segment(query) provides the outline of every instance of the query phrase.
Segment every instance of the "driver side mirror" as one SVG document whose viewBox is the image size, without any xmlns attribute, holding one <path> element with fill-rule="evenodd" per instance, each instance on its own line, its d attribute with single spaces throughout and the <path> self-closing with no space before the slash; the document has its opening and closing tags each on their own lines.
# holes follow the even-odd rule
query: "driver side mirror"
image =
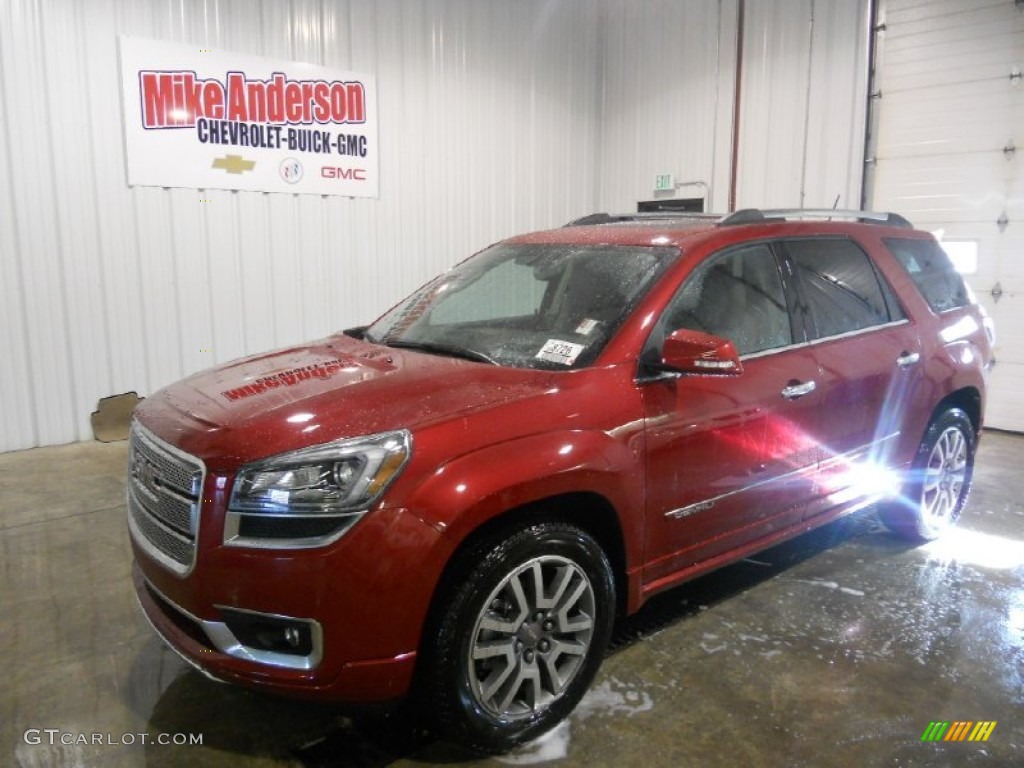
<svg viewBox="0 0 1024 768">
<path fill-rule="evenodd" d="M 734 344 L 729 340 L 709 334 L 689 329 L 678 329 L 667 336 L 662 347 L 660 369 L 691 374 L 716 375 L 737 375 L 742 374 L 743 368 Z"/>
</svg>

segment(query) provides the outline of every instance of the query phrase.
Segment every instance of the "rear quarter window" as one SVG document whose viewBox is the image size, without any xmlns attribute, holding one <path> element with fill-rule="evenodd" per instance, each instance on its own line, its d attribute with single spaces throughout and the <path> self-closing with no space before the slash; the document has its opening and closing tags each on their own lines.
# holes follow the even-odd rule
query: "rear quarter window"
<svg viewBox="0 0 1024 768">
<path fill-rule="evenodd" d="M 785 240 L 785 247 L 794 266 L 813 325 L 813 338 L 826 338 L 882 325 L 903 318 L 902 311 L 892 297 L 887 285 L 881 280 L 867 254 L 857 245 L 847 239 L 817 238 Z"/>
<path fill-rule="evenodd" d="M 906 271 L 917 288 L 932 310 L 938 313 L 965 306 L 970 303 L 969 295 L 964 281 L 938 243 L 932 240 L 925 240 L 889 238 L 884 240 L 887 247 Z"/>
</svg>

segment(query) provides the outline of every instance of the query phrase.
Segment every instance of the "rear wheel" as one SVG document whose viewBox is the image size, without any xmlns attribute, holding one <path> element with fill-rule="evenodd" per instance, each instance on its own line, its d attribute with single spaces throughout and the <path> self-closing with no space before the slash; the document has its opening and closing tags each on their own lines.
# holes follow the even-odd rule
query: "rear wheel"
<svg viewBox="0 0 1024 768">
<path fill-rule="evenodd" d="M 596 541 L 585 531 L 567 523 L 544 522 L 513 529 L 491 546 L 474 550 L 463 565 L 464 576 L 443 608 L 436 637 L 429 641 L 426 699 L 430 715 L 447 738 L 483 752 L 502 752 L 544 733 L 568 715 L 580 700 L 599 666 L 612 629 L 615 601 L 614 584 L 608 559 Z"/>
<path fill-rule="evenodd" d="M 958 408 L 951 408 L 938 415 L 930 424 L 914 461 L 909 479 L 902 498 L 889 504 L 880 511 L 887 526 L 897 534 L 914 541 L 929 541 L 934 539 L 957 521 L 966 503 L 972 481 L 976 440 L 973 425 L 966 413 Z"/>
</svg>

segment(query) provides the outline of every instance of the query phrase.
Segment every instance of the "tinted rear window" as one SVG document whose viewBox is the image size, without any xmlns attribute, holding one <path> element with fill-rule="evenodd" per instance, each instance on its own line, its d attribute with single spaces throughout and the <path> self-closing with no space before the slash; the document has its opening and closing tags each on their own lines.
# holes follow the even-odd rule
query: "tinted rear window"
<svg viewBox="0 0 1024 768">
<path fill-rule="evenodd" d="M 939 313 L 959 307 L 966 306 L 969 302 L 968 292 L 961 276 L 956 271 L 946 254 L 938 243 L 932 240 L 916 240 L 891 238 L 884 241 L 888 248 L 904 268 L 933 311 Z"/>
</svg>

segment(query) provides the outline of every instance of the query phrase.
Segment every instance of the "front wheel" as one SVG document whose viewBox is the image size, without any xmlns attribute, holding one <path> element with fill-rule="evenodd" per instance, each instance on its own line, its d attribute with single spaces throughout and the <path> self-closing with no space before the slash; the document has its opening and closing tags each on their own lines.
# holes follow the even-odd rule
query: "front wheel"
<svg viewBox="0 0 1024 768">
<path fill-rule="evenodd" d="M 436 637 L 428 638 L 426 703 L 430 714 L 446 737 L 482 752 L 502 752 L 540 735 L 566 717 L 581 699 L 601 663 L 614 620 L 615 592 L 610 563 L 599 545 L 586 531 L 565 522 L 539 522 L 512 530 L 491 546 L 473 550 L 462 565 L 463 576 L 442 611 Z"/>
<path fill-rule="evenodd" d="M 880 513 L 887 526 L 897 534 L 914 541 L 929 541 L 936 538 L 957 521 L 966 503 L 972 481 L 976 441 L 973 425 L 966 413 L 958 408 L 950 408 L 937 416 L 929 425 L 911 469 L 911 473 L 902 498 L 885 506 Z"/>
</svg>

